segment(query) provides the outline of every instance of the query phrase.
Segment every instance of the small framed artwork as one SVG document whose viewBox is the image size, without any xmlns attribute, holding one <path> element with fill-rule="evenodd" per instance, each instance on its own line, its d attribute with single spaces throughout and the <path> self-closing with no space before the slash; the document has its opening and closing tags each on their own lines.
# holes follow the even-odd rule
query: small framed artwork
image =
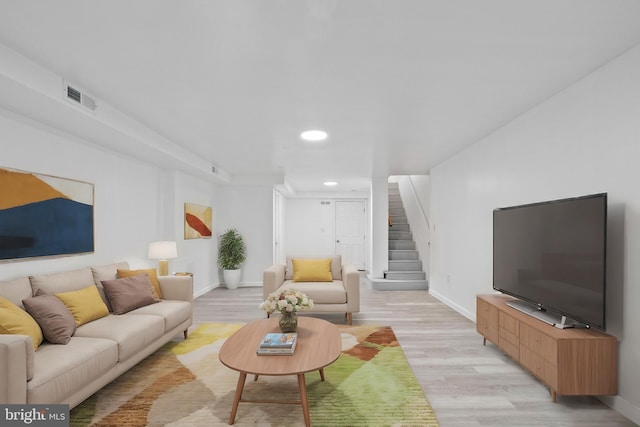
<svg viewBox="0 0 640 427">
<path fill-rule="evenodd" d="M 94 252 L 94 184 L 69 179 L 5 168 L 0 168 L 0 235 L 0 260 L 11 260 L 36 257 L 59 256 Z"/>
<path fill-rule="evenodd" d="M 185 214 L 184 223 L 184 239 L 194 239 L 211 238 L 212 232 L 212 209 L 211 207 L 190 203 L 184 203 L 184 210 Z"/>
</svg>

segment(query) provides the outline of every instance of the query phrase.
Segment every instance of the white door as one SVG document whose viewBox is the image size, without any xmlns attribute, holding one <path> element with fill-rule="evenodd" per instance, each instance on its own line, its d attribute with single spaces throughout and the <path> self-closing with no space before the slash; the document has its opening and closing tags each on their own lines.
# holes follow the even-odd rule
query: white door
<svg viewBox="0 0 640 427">
<path fill-rule="evenodd" d="M 343 264 L 350 264 L 354 265 L 360 270 L 365 270 L 365 238 L 366 210 L 365 201 L 336 201 L 335 205 L 336 221 L 336 254 L 341 255 Z"/>
</svg>

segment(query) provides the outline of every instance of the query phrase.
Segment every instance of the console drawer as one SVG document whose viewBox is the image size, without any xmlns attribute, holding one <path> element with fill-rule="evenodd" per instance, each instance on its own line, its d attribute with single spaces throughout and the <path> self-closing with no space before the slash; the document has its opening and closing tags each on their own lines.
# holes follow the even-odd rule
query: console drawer
<svg viewBox="0 0 640 427">
<path fill-rule="evenodd" d="M 557 366 L 557 358 L 558 352 L 557 345 L 557 341 L 535 329 L 523 323 L 520 326 L 520 344 L 550 363 Z"/>
<path fill-rule="evenodd" d="M 520 363 L 524 366 L 536 376 L 548 385 L 553 389 L 557 389 L 557 368 L 555 365 L 548 362 L 543 358 L 529 349 L 522 346 L 520 350 Z"/>
</svg>

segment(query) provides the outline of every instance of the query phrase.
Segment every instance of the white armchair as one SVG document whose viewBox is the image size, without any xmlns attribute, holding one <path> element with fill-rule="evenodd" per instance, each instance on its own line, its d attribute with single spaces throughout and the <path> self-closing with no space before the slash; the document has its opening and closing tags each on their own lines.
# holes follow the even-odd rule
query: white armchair
<svg viewBox="0 0 640 427">
<path fill-rule="evenodd" d="M 279 289 L 293 288 L 305 294 L 314 301 L 314 308 L 304 311 L 322 313 L 345 312 L 348 324 L 352 325 L 352 314 L 360 312 L 360 274 L 354 265 L 341 265 L 341 256 L 332 257 L 331 270 L 333 281 L 329 282 L 313 282 L 293 281 L 293 264 L 290 257 L 287 258 L 287 265 L 277 264 L 270 266 L 263 274 L 263 296 L 265 300 L 269 294 Z"/>
</svg>

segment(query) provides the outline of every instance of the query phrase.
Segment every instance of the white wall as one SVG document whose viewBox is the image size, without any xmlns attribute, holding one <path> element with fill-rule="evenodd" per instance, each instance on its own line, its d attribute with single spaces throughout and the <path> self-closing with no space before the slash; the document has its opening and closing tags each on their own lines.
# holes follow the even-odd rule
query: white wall
<svg viewBox="0 0 640 427">
<path fill-rule="evenodd" d="M 305 257 L 326 256 L 335 256 L 335 200 L 329 199 L 306 199 L 288 199 L 286 204 L 287 220 L 285 227 L 285 238 L 287 242 L 285 252 L 287 256 Z"/>
<path fill-rule="evenodd" d="M 430 175 L 409 175 L 408 177 L 414 189 L 420 205 L 422 209 L 428 218 L 429 213 L 430 201 Z"/>
<path fill-rule="evenodd" d="M 388 197 L 388 181 L 386 177 L 384 178 L 377 177 L 372 179 L 371 192 L 369 202 L 370 221 L 369 258 L 370 272 L 369 277 L 374 278 L 384 278 L 384 271 L 388 270 L 388 228 L 388 214 L 389 210 Z"/>
<path fill-rule="evenodd" d="M 228 228 L 236 228 L 243 236 L 247 250 L 245 263 L 241 267 L 242 273 L 240 286 L 262 286 L 262 272 L 272 264 L 273 258 L 272 244 L 273 240 L 273 188 L 269 185 L 264 186 L 224 186 L 219 188 L 218 206 L 214 211 L 214 238 L 219 241 L 219 236 Z M 222 282 L 222 274 L 220 270 L 218 281 Z M 217 258 L 213 261 L 217 263 Z"/>
<path fill-rule="evenodd" d="M 0 262 L 0 280 L 31 274 L 61 271 L 81 267 L 111 263 L 124 260 L 129 262 L 132 268 L 156 267 L 156 261 L 147 258 L 148 244 L 153 241 L 169 239 L 178 241 L 178 258 L 170 261 L 170 271 L 193 271 L 195 294 L 209 286 L 206 269 L 193 251 L 184 244 L 182 238 L 183 200 L 212 202 L 213 185 L 196 178 L 185 176 L 116 154 L 46 126 L 13 114 L 0 109 L 0 127 L 3 137 L 0 143 L 0 166 L 80 180 L 94 184 L 94 211 L 95 251 L 91 254 L 54 258 Z M 197 252 L 211 251 L 209 239 Z"/>
<path fill-rule="evenodd" d="M 287 220 L 284 225 L 286 246 L 284 251 L 287 256 L 307 257 L 332 256 L 336 254 L 336 203 L 340 201 L 358 201 L 367 203 L 366 199 L 349 197 L 349 193 L 339 195 L 335 193 L 325 197 L 317 193 L 314 197 L 308 196 L 301 198 L 287 198 L 285 207 Z M 365 258 L 367 258 L 370 230 L 365 227 Z M 365 266 L 369 266 L 369 259 L 365 259 Z"/>
<path fill-rule="evenodd" d="M 636 328 L 640 323 L 640 285 L 640 166 L 640 46 L 627 53 L 463 152 L 433 169 L 431 173 L 431 228 L 432 236 L 430 292 L 471 318 L 475 318 L 475 294 L 492 292 L 492 210 L 497 207 L 603 192 L 609 195 L 607 299 L 607 331 L 619 339 L 619 396 L 602 399 L 636 423 L 640 423 L 640 337 Z"/>
<path fill-rule="evenodd" d="M 273 236 L 273 264 L 284 264 L 286 261 L 286 243 L 285 230 L 287 221 L 286 206 L 287 198 L 279 191 L 274 189 L 273 194 L 274 194 L 273 209 L 274 213 Z"/>
<path fill-rule="evenodd" d="M 171 225 L 169 229 L 172 233 L 171 240 L 177 241 L 178 258 L 170 261 L 170 271 L 185 271 L 193 273 L 194 283 L 194 295 L 199 296 L 218 285 L 217 251 L 218 243 L 217 239 L 213 237 L 208 239 L 184 239 L 184 203 L 192 203 L 212 207 L 213 213 L 213 226 L 215 226 L 216 214 L 222 202 L 217 202 L 218 189 L 211 183 L 178 171 L 172 171 L 174 196 L 166 210 L 173 213 Z"/>
</svg>

